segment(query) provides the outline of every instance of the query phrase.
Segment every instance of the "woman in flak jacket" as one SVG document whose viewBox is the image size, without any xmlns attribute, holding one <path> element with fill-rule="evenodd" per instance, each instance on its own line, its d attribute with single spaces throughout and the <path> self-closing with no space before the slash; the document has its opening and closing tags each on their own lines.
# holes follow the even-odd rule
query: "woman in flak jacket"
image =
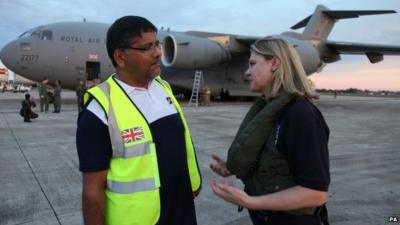
<svg viewBox="0 0 400 225">
<path fill-rule="evenodd" d="M 249 67 L 245 74 L 250 83 L 250 90 L 263 95 L 254 103 L 245 117 L 228 152 L 227 162 L 215 154 L 211 157 L 216 161 L 209 166 L 214 172 L 223 177 L 234 175 L 244 183 L 245 187 L 243 191 L 224 179 L 211 181 L 211 188 L 217 196 L 242 208 L 247 208 L 254 225 L 269 224 L 276 224 L 295 225 L 304 224 L 311 225 L 324 223 L 328 224 L 325 204 L 327 200 L 327 193 L 330 180 L 328 145 L 329 129 L 321 113 L 312 102 L 319 97 L 310 85 L 296 49 L 288 42 L 278 36 L 262 38 L 251 45 L 250 52 Z"/>
</svg>

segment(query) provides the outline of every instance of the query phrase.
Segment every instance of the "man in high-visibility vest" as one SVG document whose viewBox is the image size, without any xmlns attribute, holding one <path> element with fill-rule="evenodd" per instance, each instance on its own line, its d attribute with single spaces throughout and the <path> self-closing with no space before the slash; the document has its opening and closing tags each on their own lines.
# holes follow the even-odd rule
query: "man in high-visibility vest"
<svg viewBox="0 0 400 225">
<path fill-rule="evenodd" d="M 85 107 L 79 116 L 76 141 L 80 165 L 83 177 L 82 206 L 85 225 L 94 224 L 129 225 L 133 224 L 148 225 L 152 224 L 165 225 L 177 224 L 197 225 L 193 200 L 201 188 L 201 178 L 193 145 L 186 121 L 168 83 L 160 78 L 160 64 L 161 50 L 156 27 L 146 19 L 138 16 L 126 16 L 114 21 L 107 33 L 107 52 L 116 70 L 106 81 L 88 90 L 84 97 Z"/>
</svg>

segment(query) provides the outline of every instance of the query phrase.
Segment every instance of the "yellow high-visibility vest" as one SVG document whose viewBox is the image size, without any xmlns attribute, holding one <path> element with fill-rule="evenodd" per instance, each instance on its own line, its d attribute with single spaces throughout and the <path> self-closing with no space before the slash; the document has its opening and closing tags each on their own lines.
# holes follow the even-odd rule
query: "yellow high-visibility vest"
<svg viewBox="0 0 400 225">
<path fill-rule="evenodd" d="M 107 175 L 107 186 L 105 191 L 106 205 L 105 212 L 106 224 L 113 225 L 151 225 L 156 224 L 159 219 L 161 209 L 160 202 L 160 192 L 159 194 L 160 181 L 156 150 L 151 131 L 149 125 L 141 113 L 117 83 L 113 75 L 104 82 L 88 90 L 84 97 L 84 101 L 86 104 L 91 94 L 103 108 L 107 118 L 113 155 L 110 164 Z M 201 186 L 201 177 L 193 145 L 188 127 L 182 111 L 167 82 L 158 77 L 152 82 L 156 82 L 171 99 L 182 120 L 185 131 L 186 154 L 189 174 L 191 183 L 192 191 L 197 192 Z M 131 135 L 135 136 L 135 141 L 127 142 L 123 140 L 123 135 Z"/>
</svg>

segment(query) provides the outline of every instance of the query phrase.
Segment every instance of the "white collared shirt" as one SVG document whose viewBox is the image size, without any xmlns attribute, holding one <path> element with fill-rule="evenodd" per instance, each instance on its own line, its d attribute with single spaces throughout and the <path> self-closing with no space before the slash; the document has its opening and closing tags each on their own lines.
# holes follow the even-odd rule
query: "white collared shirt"
<svg viewBox="0 0 400 225">
<path fill-rule="evenodd" d="M 148 88 L 134 87 L 127 84 L 115 78 L 115 79 L 129 97 L 135 104 L 145 117 L 149 124 L 161 118 L 177 113 L 177 110 L 169 99 L 168 96 L 157 83 L 158 82 L 153 80 L 148 83 Z M 108 125 L 107 119 L 105 113 L 100 105 L 97 101 L 91 101 L 87 107 L 87 109 L 97 116 L 105 125 Z"/>
</svg>

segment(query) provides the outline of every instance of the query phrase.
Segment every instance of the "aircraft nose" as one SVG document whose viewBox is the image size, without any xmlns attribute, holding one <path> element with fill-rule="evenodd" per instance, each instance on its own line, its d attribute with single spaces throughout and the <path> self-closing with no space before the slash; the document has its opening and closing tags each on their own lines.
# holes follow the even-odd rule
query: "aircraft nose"
<svg viewBox="0 0 400 225">
<path fill-rule="evenodd" d="M 2 48 L 0 52 L 0 60 L 3 61 L 5 57 L 6 54 L 5 51 L 6 46 Z"/>
<path fill-rule="evenodd" d="M 17 53 L 17 43 L 14 41 L 13 41 L 2 48 L 0 52 L 0 59 L 4 65 L 8 68 L 12 70 L 12 68 L 16 66 L 17 60 L 15 57 L 16 57 Z"/>
</svg>

